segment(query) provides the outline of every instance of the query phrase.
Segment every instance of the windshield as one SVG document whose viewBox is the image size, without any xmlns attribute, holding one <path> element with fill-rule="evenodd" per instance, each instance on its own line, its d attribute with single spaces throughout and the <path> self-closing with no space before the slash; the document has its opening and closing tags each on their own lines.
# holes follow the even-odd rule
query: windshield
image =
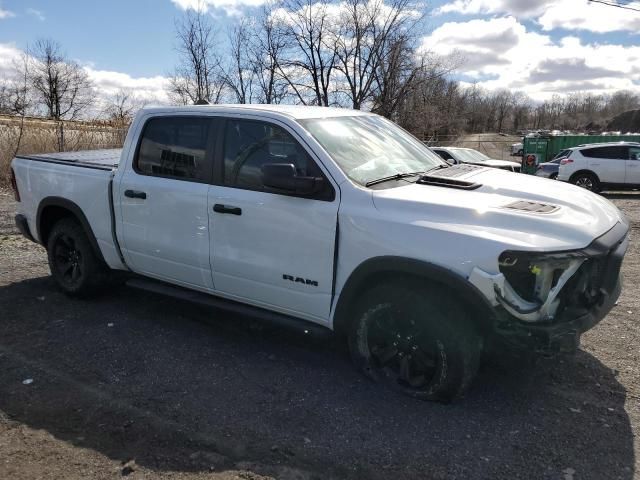
<svg viewBox="0 0 640 480">
<path fill-rule="evenodd" d="M 408 133 L 388 120 L 378 116 L 368 115 L 366 116 L 339 117 L 320 119 L 308 119 L 298 121 L 321 145 L 350 179 L 362 185 L 377 179 L 405 173 L 424 172 L 447 163 Z"/>
<path fill-rule="evenodd" d="M 479 158 L 483 160 L 484 161 L 491 160 L 493 160 L 484 153 L 476 150 L 471 150 L 470 152 L 475 155 Z"/>
<path fill-rule="evenodd" d="M 471 163 L 475 163 L 484 161 L 486 160 L 479 156 L 475 153 L 480 153 L 472 150 L 462 149 L 452 149 L 452 153 L 458 157 L 462 162 Z"/>
</svg>

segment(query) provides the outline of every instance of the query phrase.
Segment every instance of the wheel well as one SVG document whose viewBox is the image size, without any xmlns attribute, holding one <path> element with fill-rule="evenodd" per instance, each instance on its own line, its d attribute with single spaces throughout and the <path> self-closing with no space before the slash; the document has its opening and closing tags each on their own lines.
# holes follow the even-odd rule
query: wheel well
<svg viewBox="0 0 640 480">
<path fill-rule="evenodd" d="M 57 197 L 48 197 L 42 200 L 38 208 L 36 220 L 36 226 L 40 243 L 46 248 L 49 235 L 54 225 L 59 221 L 65 218 L 72 218 L 78 222 L 82 227 L 97 258 L 106 265 L 105 261 L 94 234 L 89 223 L 81 209 L 74 203 L 66 199 Z"/>
<path fill-rule="evenodd" d="M 599 178 L 594 172 L 589 170 L 584 169 L 576 172 L 572 174 L 569 180 L 570 182 L 572 181 L 580 175 L 582 174 L 586 174 L 593 177 L 599 182 Z"/>
<path fill-rule="evenodd" d="M 38 229 L 40 241 L 43 245 L 47 245 L 49 235 L 54 225 L 64 218 L 73 218 L 80 223 L 77 217 L 69 209 L 59 206 L 55 206 L 51 205 L 43 208 L 40 214 Z"/>
<path fill-rule="evenodd" d="M 444 268 L 419 261 L 408 259 L 399 259 L 394 261 L 395 266 L 384 268 L 367 268 L 369 262 L 382 263 L 373 258 L 356 269 L 343 288 L 339 297 L 334 317 L 334 330 L 340 334 L 345 334 L 352 319 L 357 302 L 364 292 L 376 285 L 383 283 L 401 282 L 407 284 L 430 284 L 437 288 L 445 289 L 449 293 L 460 301 L 464 308 L 475 321 L 482 334 L 487 333 L 492 329 L 495 319 L 495 313 L 489 303 L 476 288 L 464 278 Z"/>
</svg>

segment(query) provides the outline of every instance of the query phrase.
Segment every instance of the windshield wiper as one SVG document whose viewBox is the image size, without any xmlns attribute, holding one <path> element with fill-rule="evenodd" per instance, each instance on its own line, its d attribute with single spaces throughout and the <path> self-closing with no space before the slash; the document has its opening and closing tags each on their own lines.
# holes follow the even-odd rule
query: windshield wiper
<svg viewBox="0 0 640 480">
<path fill-rule="evenodd" d="M 446 164 L 440 164 L 424 172 L 424 174 L 427 174 L 432 171 L 441 169 L 446 168 L 448 168 L 452 165 Z"/>
<path fill-rule="evenodd" d="M 399 180 L 404 178 L 422 175 L 427 172 L 410 172 L 408 173 L 400 173 L 389 176 L 376 179 L 366 182 L 365 185 L 367 187 L 377 184 L 393 180 Z"/>
</svg>

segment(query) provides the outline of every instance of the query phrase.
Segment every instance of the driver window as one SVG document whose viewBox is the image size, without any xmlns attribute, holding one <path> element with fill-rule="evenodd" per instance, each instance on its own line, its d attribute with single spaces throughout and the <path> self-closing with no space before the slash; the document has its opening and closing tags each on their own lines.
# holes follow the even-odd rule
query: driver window
<svg viewBox="0 0 640 480">
<path fill-rule="evenodd" d="M 640 147 L 630 147 L 629 150 L 629 159 L 634 160 L 640 160 Z"/>
<path fill-rule="evenodd" d="M 296 168 L 297 175 L 304 176 L 323 176 L 319 169 L 306 152 L 292 136 L 279 126 L 265 122 L 242 120 L 228 120 L 226 125 L 224 147 L 224 185 L 255 190 L 263 190 L 261 166 L 265 164 L 272 163 L 292 163 Z"/>
</svg>

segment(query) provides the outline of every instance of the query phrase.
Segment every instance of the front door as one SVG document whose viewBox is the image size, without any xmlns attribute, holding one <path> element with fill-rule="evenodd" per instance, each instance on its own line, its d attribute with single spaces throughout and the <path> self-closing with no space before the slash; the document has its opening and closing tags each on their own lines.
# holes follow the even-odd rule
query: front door
<svg viewBox="0 0 640 480">
<path fill-rule="evenodd" d="M 209 191 L 212 271 L 216 290 L 227 296 L 322 323 L 328 320 L 331 301 L 334 252 L 338 206 L 338 190 L 333 186 L 328 177 L 290 132 L 282 126 L 261 121 L 228 118 L 225 126 L 221 166 L 216 183 Z M 325 188 L 311 198 L 270 192 L 262 183 L 261 166 L 270 163 L 294 164 L 298 175 L 323 177 Z"/>
<path fill-rule="evenodd" d="M 132 167 L 128 167 L 121 179 L 118 192 L 121 216 L 120 228 L 123 254 L 128 264 L 135 272 L 186 286 L 209 291 L 213 289 L 210 267 L 209 250 L 209 222 L 207 198 L 212 171 L 213 145 L 215 134 L 215 120 L 211 118 L 166 116 L 152 118 L 145 124 L 140 143 L 134 157 Z"/>
</svg>

